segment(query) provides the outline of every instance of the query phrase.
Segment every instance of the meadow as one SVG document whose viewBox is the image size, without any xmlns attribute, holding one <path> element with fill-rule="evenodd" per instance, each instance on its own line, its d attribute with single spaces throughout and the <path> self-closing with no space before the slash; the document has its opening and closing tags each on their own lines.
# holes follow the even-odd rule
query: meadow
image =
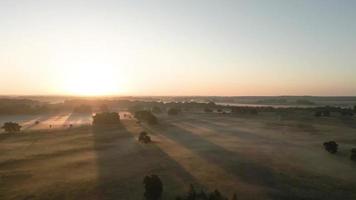
<svg viewBox="0 0 356 200">
<path fill-rule="evenodd" d="M 23 127 L 23 132 L 10 134 L 0 134 L 0 199 L 143 199 L 144 188 L 142 182 L 144 175 L 157 174 L 162 180 L 164 186 L 163 199 L 173 199 L 178 195 L 188 190 L 190 183 L 199 188 L 209 190 L 218 189 L 229 197 L 236 193 L 239 199 L 356 199 L 356 163 L 350 160 L 350 149 L 356 147 L 356 124 L 355 117 L 334 116 L 317 118 L 313 114 L 303 111 L 287 113 L 262 112 L 257 115 L 210 113 L 191 111 L 185 111 L 175 116 L 170 116 L 165 113 L 157 114 L 159 121 L 157 125 L 141 124 L 127 112 L 120 112 L 122 127 L 109 129 L 96 129 L 91 126 L 91 115 L 67 113 L 42 115 L 2 116 L 0 121 L 17 120 Z M 339 145 L 339 151 L 335 154 L 331 154 L 324 150 L 322 143 L 334 139 Z M 153 142 L 148 144 L 139 143 L 136 138 L 143 129 L 151 136 Z M 38 120 L 38 124 L 33 123 Z"/>
</svg>

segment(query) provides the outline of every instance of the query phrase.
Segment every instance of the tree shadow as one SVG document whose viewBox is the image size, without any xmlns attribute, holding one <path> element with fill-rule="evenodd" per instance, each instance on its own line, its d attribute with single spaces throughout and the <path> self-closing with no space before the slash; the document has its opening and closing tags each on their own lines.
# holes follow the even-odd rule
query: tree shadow
<svg viewBox="0 0 356 200">
<path fill-rule="evenodd" d="M 160 149 L 154 144 L 140 144 L 134 136 L 139 134 L 131 132 L 123 125 L 119 126 L 107 128 L 101 127 L 93 127 L 92 130 L 94 141 L 94 148 L 96 156 L 97 168 L 97 185 L 95 189 L 95 199 L 143 199 L 144 188 L 142 183 L 143 179 L 146 175 L 155 174 L 161 178 L 164 185 L 164 190 L 163 197 L 166 199 L 174 199 L 176 195 L 186 190 L 186 188 L 191 183 L 199 185 L 197 181 L 175 161 L 170 158 L 167 154 Z"/>
<path fill-rule="evenodd" d="M 253 159 L 247 157 L 237 152 L 230 151 L 202 137 L 187 130 L 171 124 L 161 124 L 161 127 L 154 127 L 149 129 L 155 133 L 164 132 L 164 136 L 165 136 L 190 150 L 208 162 L 219 166 L 234 177 L 249 184 L 269 188 L 267 195 L 273 199 L 336 199 L 334 198 L 352 199 L 354 195 L 350 187 L 346 187 L 346 190 L 340 191 L 337 181 L 329 177 L 319 177 L 316 180 L 314 174 L 309 174 L 306 172 L 299 172 L 302 174 L 289 174 L 277 171 L 269 167 L 267 167 L 268 163 L 264 164 L 254 162 Z M 244 133 L 239 135 L 249 139 L 253 139 L 260 136 L 257 135 L 245 136 L 251 133 Z M 305 182 L 299 177 L 300 175 L 308 178 L 312 177 L 313 180 L 306 180 L 309 182 Z M 320 186 L 324 184 L 330 184 L 328 187 Z M 248 194 L 243 195 L 248 197 Z"/>
<path fill-rule="evenodd" d="M 76 125 L 88 124 L 89 122 L 88 118 L 89 119 L 91 119 L 92 115 L 90 114 L 71 113 L 68 118 L 64 121 L 63 126 Z M 82 121 L 86 121 L 85 123 Z"/>
</svg>

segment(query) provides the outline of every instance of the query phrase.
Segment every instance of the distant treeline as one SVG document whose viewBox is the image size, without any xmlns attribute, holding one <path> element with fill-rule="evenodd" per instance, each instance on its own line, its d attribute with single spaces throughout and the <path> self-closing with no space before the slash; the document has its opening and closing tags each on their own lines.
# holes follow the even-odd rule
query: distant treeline
<svg viewBox="0 0 356 200">
<path fill-rule="evenodd" d="M 194 102 L 190 101 L 186 102 L 171 102 L 149 101 L 125 100 L 93 100 L 81 99 L 67 100 L 61 103 L 56 103 L 54 104 L 24 99 L 0 99 L 0 115 L 9 114 L 35 114 L 48 113 L 67 112 L 82 113 L 103 112 L 123 110 L 127 110 L 134 113 L 137 111 L 148 110 L 158 114 L 161 113 L 167 113 L 171 115 L 174 115 L 181 112 L 192 111 L 201 111 L 209 113 L 215 112 L 220 113 L 224 113 L 257 114 L 261 112 L 282 112 L 305 111 L 310 111 L 315 113 L 315 116 L 327 116 L 331 113 L 337 112 L 345 116 L 351 116 L 356 110 L 356 108 L 345 108 L 333 106 L 313 107 L 283 107 L 261 106 L 257 107 L 225 105 L 218 105 L 211 101 L 206 103 L 200 102 Z M 305 104 L 308 102 L 300 102 Z"/>
</svg>

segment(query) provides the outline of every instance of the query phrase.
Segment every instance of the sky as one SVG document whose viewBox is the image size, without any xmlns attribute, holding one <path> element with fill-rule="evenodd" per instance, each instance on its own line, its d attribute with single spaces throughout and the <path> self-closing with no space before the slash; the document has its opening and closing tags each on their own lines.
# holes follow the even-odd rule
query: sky
<svg viewBox="0 0 356 200">
<path fill-rule="evenodd" d="M 356 94 L 356 1 L 340 0 L 259 0 L 232 1 L 224 0 L 148 0 L 144 1 L 130 0 L 125 1 L 111 0 L 63 0 L 59 1 L 45 0 L 0 0 L 0 94 L 5 95 L 199 95 L 213 96 L 304 95 L 333 96 L 341 95 L 352 96 Z"/>
</svg>

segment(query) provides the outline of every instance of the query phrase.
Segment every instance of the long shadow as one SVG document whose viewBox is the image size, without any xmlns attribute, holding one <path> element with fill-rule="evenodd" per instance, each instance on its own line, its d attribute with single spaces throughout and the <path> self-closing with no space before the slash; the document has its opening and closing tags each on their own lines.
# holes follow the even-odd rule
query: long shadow
<svg viewBox="0 0 356 200">
<path fill-rule="evenodd" d="M 86 119 L 91 118 L 91 114 L 83 114 L 75 113 L 71 113 L 68 118 L 64 121 L 63 126 L 69 126 L 70 124 L 74 125 L 78 125 L 82 124 L 83 119 Z"/>
<path fill-rule="evenodd" d="M 199 185 L 197 181 L 175 161 L 170 158 L 167 154 L 160 149 L 154 144 L 139 144 L 134 136 L 138 133 L 131 133 L 124 125 L 110 128 L 92 128 L 94 143 L 94 148 L 97 159 L 97 185 L 95 189 L 95 199 L 105 199 L 112 200 L 123 199 L 127 200 L 134 199 L 143 199 L 144 188 L 142 182 L 145 175 L 156 174 L 161 178 L 164 185 L 164 199 L 174 199 L 176 195 L 186 190 L 186 188 L 191 183 Z"/>
<path fill-rule="evenodd" d="M 226 171 L 226 172 L 247 183 L 267 187 L 273 189 L 267 194 L 273 199 L 338 199 L 336 198 L 351 199 L 355 194 L 351 191 L 344 191 L 340 192 L 339 186 L 335 185 L 335 188 L 329 187 L 325 190 L 321 185 L 326 183 L 321 181 L 316 184 L 314 179 L 312 184 L 303 182 L 300 178 L 294 177 L 297 175 L 282 173 L 260 164 L 253 161 L 247 157 L 236 152 L 230 151 L 200 136 L 172 124 L 166 124 L 158 128 L 151 128 L 152 131 L 162 132 L 163 128 L 165 136 L 177 142 L 181 145 L 189 149 L 202 158 L 211 163 L 218 165 Z M 327 184 L 331 184 L 336 181 L 325 177 L 328 181 Z M 309 175 L 304 173 L 303 175 Z"/>
<path fill-rule="evenodd" d="M 24 128 L 27 130 L 37 126 L 49 119 L 56 116 L 57 115 L 47 114 L 46 115 L 42 115 L 38 118 L 37 118 L 34 120 L 39 122 L 38 124 L 34 122 L 34 123 L 27 126 Z"/>
</svg>

